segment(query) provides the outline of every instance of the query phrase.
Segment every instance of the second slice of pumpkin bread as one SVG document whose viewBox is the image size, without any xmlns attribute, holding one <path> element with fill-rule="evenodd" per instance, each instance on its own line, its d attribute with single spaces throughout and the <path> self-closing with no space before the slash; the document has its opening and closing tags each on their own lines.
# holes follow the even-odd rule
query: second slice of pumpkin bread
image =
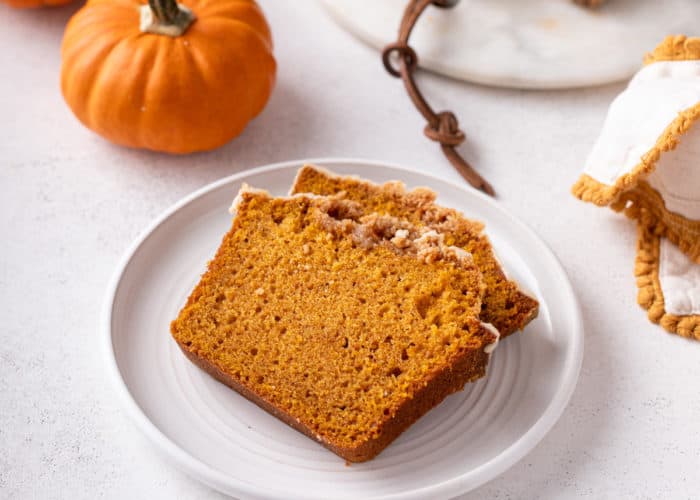
<svg viewBox="0 0 700 500">
<path fill-rule="evenodd" d="M 301 167 L 290 193 L 312 193 L 318 195 L 339 195 L 346 199 L 360 203 L 365 213 L 375 212 L 404 219 L 419 227 L 428 227 L 444 235 L 447 244 L 459 247 L 471 253 L 475 263 L 482 273 L 486 288 L 483 301 L 481 319 L 493 325 L 504 337 L 524 327 L 537 316 L 539 304 L 535 299 L 522 292 L 516 282 L 508 279 L 495 254 L 487 236 L 483 232 L 484 226 L 481 222 L 469 219 L 456 210 L 435 204 L 436 194 L 427 188 L 418 188 L 408 192 L 402 182 L 391 182 L 380 185 L 355 177 L 339 176 L 316 166 L 306 165 Z"/>
<path fill-rule="evenodd" d="M 278 418 L 350 461 L 365 461 L 375 456 L 412 423 L 453 392 L 484 375 L 490 353 L 498 339 L 497 332 L 479 321 L 483 289 L 481 274 L 466 251 L 445 244 L 441 235 L 387 215 L 365 214 L 358 203 L 323 197 L 303 196 L 276 199 L 261 191 L 242 189 L 235 204 L 236 216 L 213 260 L 171 327 L 171 333 L 189 360 Z"/>
</svg>

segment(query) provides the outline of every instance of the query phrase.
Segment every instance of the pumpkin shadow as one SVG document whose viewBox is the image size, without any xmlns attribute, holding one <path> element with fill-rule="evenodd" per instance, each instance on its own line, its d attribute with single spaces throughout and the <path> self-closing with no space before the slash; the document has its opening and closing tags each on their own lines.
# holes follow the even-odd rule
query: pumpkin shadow
<svg viewBox="0 0 700 500">
<path fill-rule="evenodd" d="M 5 22 L 13 23 L 16 22 L 31 26 L 32 30 L 42 30 L 62 39 L 63 32 L 68 21 L 85 3 L 81 1 L 77 1 L 63 6 L 47 7 L 24 9 L 13 8 L 6 5 L 0 5 L 0 17 Z"/>
<path fill-rule="evenodd" d="M 313 148 L 315 142 L 314 123 L 316 123 L 308 106 L 294 88 L 279 82 L 264 110 L 250 122 L 241 134 L 219 148 L 209 151 L 178 155 L 129 148 L 105 142 L 105 147 L 112 149 L 110 157 L 116 155 L 122 168 L 128 168 L 132 165 L 136 168 L 150 170 L 170 170 L 178 176 L 184 176 L 205 183 L 248 169 L 270 163 L 313 156 L 324 151 Z"/>
<path fill-rule="evenodd" d="M 245 169 L 265 164 L 307 157 L 322 156 L 317 148 L 324 145 L 319 143 L 316 129 L 319 124 L 319 117 L 313 112 L 312 108 L 298 89 L 282 81 L 277 84 L 265 109 L 253 120 L 248 125 L 241 135 L 218 150 L 211 153 L 216 157 L 226 158 L 227 162 L 221 166 L 221 175 L 229 175 Z"/>
</svg>

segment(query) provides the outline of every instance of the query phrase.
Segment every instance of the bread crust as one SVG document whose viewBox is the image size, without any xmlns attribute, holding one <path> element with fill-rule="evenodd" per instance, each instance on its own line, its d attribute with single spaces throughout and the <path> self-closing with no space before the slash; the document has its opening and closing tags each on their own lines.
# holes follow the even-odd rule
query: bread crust
<svg viewBox="0 0 700 500">
<path fill-rule="evenodd" d="M 484 376 L 489 357 L 482 347 L 467 350 L 455 357 L 451 363 L 428 379 L 415 382 L 420 386 L 412 399 L 405 400 L 399 407 L 393 416 L 389 416 L 380 424 L 376 437 L 360 443 L 355 447 L 342 446 L 317 433 L 303 422 L 269 401 L 239 380 L 222 370 L 209 360 L 190 350 L 188 346 L 178 341 L 178 345 L 189 360 L 208 374 L 291 427 L 319 443 L 348 462 L 363 462 L 374 458 L 404 431 L 421 417 L 451 394 L 463 389 L 466 383 L 476 380 Z M 488 338 L 492 333 L 482 325 L 480 334 Z"/>
<path fill-rule="evenodd" d="M 355 213 L 352 201 L 301 195 L 289 198 L 273 198 L 264 192 L 242 188 L 234 207 L 237 212 L 232 227 L 175 321 L 171 322 L 171 333 L 188 359 L 212 377 L 351 463 L 372 459 L 421 416 L 468 382 L 484 376 L 489 355 L 498 340 L 498 331 L 479 320 L 484 288 L 481 274 L 468 251 L 444 244 L 444 236 L 387 215 Z M 320 278 L 323 288 L 314 289 L 307 286 Z M 388 286 L 378 285 L 378 280 L 392 280 Z M 375 308 L 375 298 L 384 306 Z"/>
<path fill-rule="evenodd" d="M 380 185 L 356 176 L 345 176 L 337 175 L 322 167 L 306 164 L 299 170 L 290 191 L 291 194 L 308 193 L 325 196 L 339 196 L 356 201 L 363 198 L 368 199 L 379 197 L 388 200 L 388 205 L 381 211 L 396 215 L 395 211 L 412 213 L 420 224 L 434 229 L 440 233 L 452 235 L 456 241 L 447 243 L 464 249 L 474 254 L 477 264 L 484 277 L 494 283 L 499 289 L 487 287 L 484 297 L 484 306 L 481 316 L 482 321 L 493 324 L 499 331 L 502 337 L 506 337 L 524 328 L 537 317 L 539 310 L 539 302 L 521 290 L 518 283 L 507 276 L 498 259 L 487 235 L 483 231 L 485 226 L 482 222 L 470 219 L 455 209 L 439 206 L 436 202 L 437 194 L 426 187 L 415 188 L 409 191 L 402 182 L 393 181 Z M 468 247 L 470 243 L 481 250 L 478 255 Z M 509 317 L 499 314 L 504 307 L 510 311 Z M 374 211 L 366 207 L 367 212 Z"/>
</svg>

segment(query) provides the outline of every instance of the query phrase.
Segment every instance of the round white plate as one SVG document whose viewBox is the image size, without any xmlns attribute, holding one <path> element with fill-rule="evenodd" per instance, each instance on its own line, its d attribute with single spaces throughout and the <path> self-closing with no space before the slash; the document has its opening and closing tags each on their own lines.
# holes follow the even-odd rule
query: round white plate
<svg viewBox="0 0 700 500">
<path fill-rule="evenodd" d="M 462 0 L 456 7 L 449 9 L 429 7 L 418 22 L 409 42 L 417 53 L 422 67 L 459 79 L 497 86 L 524 88 L 561 88 L 597 85 L 626 79 L 641 67 L 644 54 L 650 51 L 668 34 L 693 34 L 697 32 L 700 15 L 700 3 L 696 0 L 614 0 L 595 10 L 585 9 L 568 0 Z M 365 42 L 378 49 L 396 40 L 401 17 L 408 0 L 323 0 L 323 4 L 339 24 Z"/>
<path fill-rule="evenodd" d="M 425 416 L 371 462 L 350 465 L 217 382 L 187 361 L 169 334 L 169 322 L 175 318 L 231 223 L 228 207 L 243 182 L 281 195 L 286 194 L 302 161 L 290 162 L 246 171 L 210 185 L 183 199 L 153 223 L 127 252 L 109 288 L 103 316 L 107 366 L 128 412 L 143 432 L 181 469 L 220 491 L 243 498 L 432 498 L 459 495 L 499 475 L 531 450 L 559 418 L 574 390 L 582 358 L 583 335 L 581 318 L 575 295 L 557 259 L 533 232 L 497 205 L 493 200 L 472 189 L 397 166 L 359 160 L 313 160 L 340 174 L 357 174 L 378 182 L 400 179 L 410 186 L 429 186 L 438 192 L 440 202 L 486 222 L 488 233 L 506 269 L 540 300 L 540 314 L 524 333 L 504 340 L 492 355 L 488 377 L 451 396 Z"/>
</svg>

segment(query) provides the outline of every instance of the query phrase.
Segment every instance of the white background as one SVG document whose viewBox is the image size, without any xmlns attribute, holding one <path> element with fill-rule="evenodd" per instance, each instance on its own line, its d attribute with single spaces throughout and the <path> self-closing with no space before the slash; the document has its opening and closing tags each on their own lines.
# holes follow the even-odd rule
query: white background
<svg viewBox="0 0 700 500">
<path fill-rule="evenodd" d="M 460 180 L 433 143 L 422 136 L 423 120 L 412 107 L 400 82 L 385 74 L 379 56 L 334 25 L 315 2 L 261 1 L 273 30 L 279 67 L 277 86 L 266 110 L 233 142 L 213 152 L 177 157 L 115 147 L 81 126 L 66 107 L 59 92 L 60 44 L 63 28 L 76 6 L 38 11 L 16 11 L 0 5 L 0 431 L 0 498 L 219 498 L 217 494 L 171 467 L 140 437 L 120 409 L 103 371 L 98 339 L 99 314 L 105 288 L 121 253 L 150 221 L 179 198 L 212 181 L 247 168 L 283 160 L 325 156 L 361 157 L 401 163 L 454 180 Z M 667 334 L 649 322 L 637 303 L 634 275 L 635 228 L 620 215 L 576 201 L 569 193 L 602 122 L 608 104 L 623 85 L 584 90 L 549 92 L 496 90 L 420 73 L 418 82 L 437 109 L 454 108 L 469 139 L 461 150 L 497 188 L 500 202 L 534 228 L 561 259 L 579 296 L 585 317 L 586 351 L 579 384 L 561 420 L 534 451 L 505 474 L 464 498 L 691 498 L 700 492 L 700 344 Z"/>
</svg>

